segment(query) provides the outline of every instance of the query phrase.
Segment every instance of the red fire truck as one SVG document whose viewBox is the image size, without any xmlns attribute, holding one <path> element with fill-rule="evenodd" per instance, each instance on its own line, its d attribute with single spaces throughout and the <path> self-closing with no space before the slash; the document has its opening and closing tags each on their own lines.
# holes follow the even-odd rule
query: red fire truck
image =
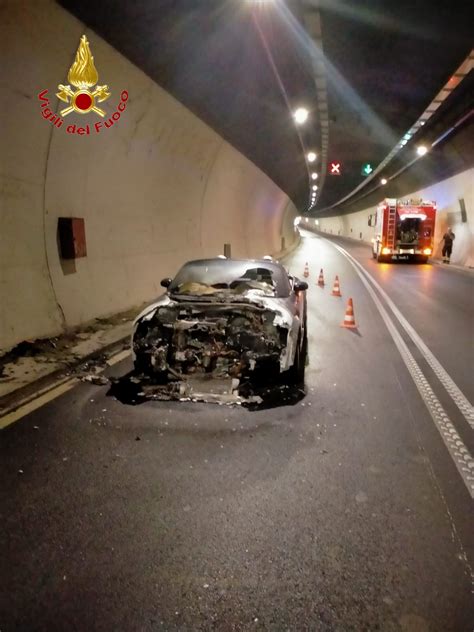
<svg viewBox="0 0 474 632">
<path fill-rule="evenodd" d="M 372 254 L 379 262 L 400 259 L 415 259 L 421 262 L 426 263 L 433 250 L 436 213 L 436 203 L 432 201 L 415 200 L 411 199 L 405 200 L 386 198 L 378 206 L 375 214 L 369 216 L 369 226 L 375 227 L 375 234 L 372 240 Z"/>
</svg>

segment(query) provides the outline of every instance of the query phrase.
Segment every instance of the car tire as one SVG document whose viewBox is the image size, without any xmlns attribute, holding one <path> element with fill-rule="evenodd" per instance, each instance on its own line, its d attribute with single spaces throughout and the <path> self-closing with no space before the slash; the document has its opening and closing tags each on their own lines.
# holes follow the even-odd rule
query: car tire
<svg viewBox="0 0 474 632">
<path fill-rule="evenodd" d="M 138 355 L 135 359 L 134 364 L 134 372 L 137 373 L 145 373 L 150 370 L 149 369 L 149 361 L 145 362 L 143 357 Z"/>
<path fill-rule="evenodd" d="M 294 362 L 293 366 L 289 369 L 288 376 L 290 384 L 296 386 L 302 386 L 304 383 L 307 348 L 307 336 L 306 331 L 303 335 L 303 340 L 301 340 L 301 331 L 298 339 Z"/>
</svg>

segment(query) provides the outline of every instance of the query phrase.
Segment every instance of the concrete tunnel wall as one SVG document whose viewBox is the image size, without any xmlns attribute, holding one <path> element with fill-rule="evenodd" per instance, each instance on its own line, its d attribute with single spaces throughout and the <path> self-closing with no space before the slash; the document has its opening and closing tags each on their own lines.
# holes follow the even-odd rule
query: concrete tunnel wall
<svg viewBox="0 0 474 632">
<path fill-rule="evenodd" d="M 442 237 L 449 225 L 452 229 L 456 236 L 451 259 L 452 263 L 468 267 L 474 267 L 474 167 L 463 172 L 432 185 L 404 195 L 401 199 L 410 198 L 432 200 L 437 203 L 437 213 L 434 242 L 435 246 L 434 257 L 441 257 L 442 243 Z M 318 226 L 313 219 L 309 219 L 308 224 L 303 220 L 302 227 L 307 227 L 331 234 L 350 238 L 370 244 L 375 231 L 373 227 L 368 227 L 368 216 L 376 211 L 376 205 L 372 205 L 364 209 L 356 212 L 332 217 L 318 218 Z M 459 199 L 464 199 L 467 221 L 463 222 Z M 390 189 L 381 192 L 380 201 L 385 197 L 390 197 Z"/>
<path fill-rule="evenodd" d="M 0 38 L 2 53 L 3 112 L 1 119 L 2 157 L 0 165 L 0 349 L 6 349 L 23 340 L 55 335 L 94 318 L 114 314 L 160 295 L 160 279 L 172 275 L 185 260 L 222 254 L 225 243 L 230 243 L 233 257 L 259 257 L 292 246 L 297 238 L 293 223 L 297 211 L 287 196 L 258 168 L 94 33 L 51 0 L 7 3 L 0 8 Z M 53 113 L 66 106 L 55 97 L 58 84 L 65 82 L 83 32 L 88 37 L 101 84 L 109 85 L 112 96 L 101 105 L 107 112 L 106 119 L 116 111 L 123 89 L 130 95 L 124 111 L 111 128 L 94 133 L 93 124 L 105 120 L 95 115 L 69 114 L 59 129 L 43 118 L 39 93 L 46 88 Z M 73 261 L 60 259 L 57 238 L 57 217 L 81 217 L 85 219 L 87 256 Z M 66 127 L 91 125 L 91 135 L 67 134 Z"/>
</svg>

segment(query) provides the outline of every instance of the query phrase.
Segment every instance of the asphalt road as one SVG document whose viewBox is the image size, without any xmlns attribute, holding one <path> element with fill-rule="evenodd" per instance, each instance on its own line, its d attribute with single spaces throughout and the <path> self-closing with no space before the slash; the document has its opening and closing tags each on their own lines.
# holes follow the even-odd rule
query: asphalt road
<svg viewBox="0 0 474 632">
<path fill-rule="evenodd" d="M 474 565 L 473 509 L 468 471 L 472 467 L 463 450 L 474 452 L 472 428 L 427 361 L 397 321 L 395 325 L 446 416 L 460 442 L 448 443 L 423 399 L 375 303 L 350 261 L 328 241 L 309 234 L 288 263 L 292 272 L 302 275 L 305 260 L 310 266 L 308 301 L 309 359 L 306 376 L 306 396 L 295 403 L 255 411 L 207 404 L 148 402 L 133 406 L 113 398 L 108 387 L 82 384 L 3 430 L 1 437 L 2 514 L 2 571 L 1 632 L 213 630 L 464 632 L 473 630 L 472 569 Z M 472 275 L 435 266 L 375 264 L 366 248 L 341 242 L 386 291 L 465 396 L 474 402 L 472 375 Z M 348 296 L 353 297 L 357 332 L 340 328 Z M 343 299 L 330 296 L 335 273 L 340 277 Z M 127 360 L 109 371 L 123 376 L 130 368 Z M 321 266 L 327 283 L 323 290 L 316 285 Z"/>
</svg>

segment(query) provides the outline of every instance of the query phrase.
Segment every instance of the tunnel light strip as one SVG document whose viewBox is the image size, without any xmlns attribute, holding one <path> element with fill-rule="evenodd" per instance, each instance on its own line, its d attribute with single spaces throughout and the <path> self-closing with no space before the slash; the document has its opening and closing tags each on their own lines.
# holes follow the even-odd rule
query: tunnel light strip
<svg viewBox="0 0 474 632">
<path fill-rule="evenodd" d="M 334 243 L 330 242 L 338 250 L 352 263 L 357 273 L 375 304 L 393 339 L 410 374 L 439 432 L 446 447 L 458 470 L 472 498 L 474 498 L 474 460 L 457 431 L 431 387 L 422 371 L 396 327 L 375 291 L 371 286 L 369 280 L 384 295 L 384 291 L 365 269 L 345 250 Z"/>
<path fill-rule="evenodd" d="M 327 169 L 327 160 L 329 140 L 328 97 L 327 99 L 327 85 L 324 62 L 320 59 L 314 59 L 312 56 L 312 62 L 318 109 L 318 120 L 319 124 L 321 145 L 320 158 L 320 169 L 321 173 L 320 182 L 320 191 L 322 191 L 324 186 Z M 323 52 L 323 47 L 320 11 L 314 8 L 304 13 L 304 24 L 309 35 L 316 43 L 322 58 Z M 314 208 L 315 201 L 313 201 L 309 208 Z"/>
<path fill-rule="evenodd" d="M 329 210 L 345 202 L 368 184 L 385 168 L 407 143 L 409 139 L 412 140 L 415 135 L 420 129 L 432 116 L 444 101 L 461 83 L 474 67 L 474 49 L 472 49 L 468 56 L 453 74 L 423 113 L 392 149 L 386 157 L 374 170 L 371 174 L 367 177 L 354 189 L 348 194 L 332 205 L 322 210 Z M 407 165 L 410 167 L 418 158 Z M 386 178 L 391 181 L 395 176 Z M 453 78 L 457 79 L 456 83 L 453 83 Z M 436 146 L 433 142 L 432 146 Z"/>
<path fill-rule="evenodd" d="M 393 174 L 383 179 L 380 184 L 378 184 L 364 192 L 359 197 L 354 200 L 354 202 L 358 201 L 370 195 L 380 188 L 381 185 L 385 185 L 390 181 L 395 179 L 404 172 L 410 168 L 411 168 L 414 163 L 423 158 L 423 156 L 418 155 Z M 468 112 L 452 126 L 431 143 L 430 147 L 435 147 L 436 145 L 444 140 L 462 124 L 470 118 L 474 116 L 474 108 Z M 332 206 L 322 210 L 322 212 L 333 208 Z"/>
</svg>

